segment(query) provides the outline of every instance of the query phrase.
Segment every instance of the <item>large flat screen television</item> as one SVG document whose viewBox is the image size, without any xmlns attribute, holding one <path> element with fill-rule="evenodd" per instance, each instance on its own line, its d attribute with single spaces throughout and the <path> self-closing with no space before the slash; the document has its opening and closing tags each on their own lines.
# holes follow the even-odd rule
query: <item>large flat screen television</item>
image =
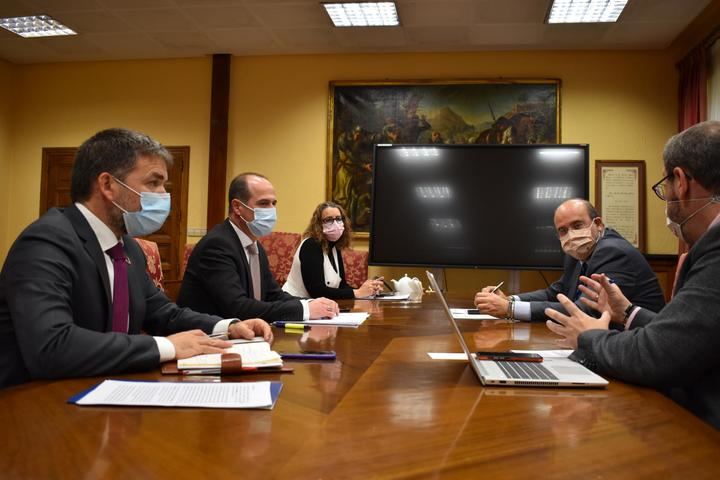
<svg viewBox="0 0 720 480">
<path fill-rule="evenodd" d="M 381 145 L 375 147 L 373 170 L 371 231 L 369 263 L 376 265 L 520 269 L 558 269 L 562 267 L 563 253 L 553 225 L 554 209 L 565 200 L 577 197 L 587 199 L 589 194 L 589 146 L 583 145 Z"/>
</svg>

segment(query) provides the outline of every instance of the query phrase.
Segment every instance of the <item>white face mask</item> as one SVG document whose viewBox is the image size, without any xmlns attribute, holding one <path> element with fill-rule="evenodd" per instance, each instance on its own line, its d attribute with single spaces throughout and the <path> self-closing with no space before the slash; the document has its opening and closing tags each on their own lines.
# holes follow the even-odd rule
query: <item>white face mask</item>
<svg viewBox="0 0 720 480">
<path fill-rule="evenodd" d="M 679 203 L 679 200 L 672 200 L 666 201 L 665 211 L 666 219 L 666 225 L 677 238 L 681 241 L 687 243 L 683 234 L 682 229 L 683 226 L 698 213 L 713 203 L 720 203 L 720 197 L 714 196 L 716 197 L 707 197 L 695 199 L 690 199 L 687 201 L 704 200 L 709 200 L 709 201 L 678 223 L 677 221 L 671 219 L 668 214 L 668 204 L 673 203 Z"/>
</svg>

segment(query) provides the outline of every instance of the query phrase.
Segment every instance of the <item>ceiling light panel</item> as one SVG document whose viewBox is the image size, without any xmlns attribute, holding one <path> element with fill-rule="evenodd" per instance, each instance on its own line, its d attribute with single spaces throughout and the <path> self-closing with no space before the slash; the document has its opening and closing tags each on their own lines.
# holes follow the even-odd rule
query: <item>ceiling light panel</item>
<svg viewBox="0 0 720 480">
<path fill-rule="evenodd" d="M 26 38 L 71 35 L 76 35 L 76 32 L 49 16 L 45 15 L 32 16 L 5 18 L 0 18 L 0 27 Z"/>
<path fill-rule="evenodd" d="M 324 3 L 322 4 L 332 21 L 336 27 L 364 27 L 387 26 L 395 26 L 399 25 L 399 20 L 396 6 L 394 2 L 356 2 L 352 3 Z"/>
<path fill-rule="evenodd" d="M 549 13 L 547 23 L 601 23 L 616 22 L 626 5 L 628 0 L 554 0 Z"/>
</svg>

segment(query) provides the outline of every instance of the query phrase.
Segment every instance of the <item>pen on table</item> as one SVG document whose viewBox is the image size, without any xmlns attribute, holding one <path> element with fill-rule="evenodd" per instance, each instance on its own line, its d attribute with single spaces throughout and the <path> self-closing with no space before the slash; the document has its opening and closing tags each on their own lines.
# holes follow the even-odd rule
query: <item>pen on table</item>
<svg viewBox="0 0 720 480">
<path fill-rule="evenodd" d="M 218 375 L 222 372 L 221 371 L 220 369 L 207 369 L 203 370 L 182 370 L 183 375 Z"/>
<path fill-rule="evenodd" d="M 228 340 L 229 338 L 228 332 L 225 332 L 221 333 L 215 333 L 208 335 L 208 337 L 216 339 Z"/>
<path fill-rule="evenodd" d="M 504 283 L 504 281 L 502 281 L 489 292 L 491 293 L 495 293 L 495 291 L 499 289 Z"/>
<path fill-rule="evenodd" d="M 393 290 L 393 288 L 385 281 L 384 277 L 376 276 L 372 279 L 377 280 L 382 280 L 383 283 L 388 290 L 392 292 Z"/>
<path fill-rule="evenodd" d="M 277 321 L 273 323 L 273 325 L 274 326 L 281 328 L 302 329 L 306 328 L 310 328 L 312 325 L 300 323 L 286 322 L 281 321 Z"/>
</svg>

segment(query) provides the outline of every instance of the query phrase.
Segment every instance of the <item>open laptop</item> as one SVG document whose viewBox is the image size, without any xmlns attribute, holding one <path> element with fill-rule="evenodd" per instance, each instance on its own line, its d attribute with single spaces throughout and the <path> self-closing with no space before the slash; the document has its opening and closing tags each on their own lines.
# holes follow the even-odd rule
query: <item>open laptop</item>
<svg viewBox="0 0 720 480">
<path fill-rule="evenodd" d="M 517 386 L 534 387 L 605 387 L 609 382 L 578 363 L 566 358 L 545 358 L 542 363 L 481 360 L 477 360 L 470 351 L 466 342 L 451 312 L 444 295 L 438 286 L 433 274 L 426 270 L 429 281 L 441 300 L 446 314 L 473 369 L 483 385 Z"/>
</svg>

